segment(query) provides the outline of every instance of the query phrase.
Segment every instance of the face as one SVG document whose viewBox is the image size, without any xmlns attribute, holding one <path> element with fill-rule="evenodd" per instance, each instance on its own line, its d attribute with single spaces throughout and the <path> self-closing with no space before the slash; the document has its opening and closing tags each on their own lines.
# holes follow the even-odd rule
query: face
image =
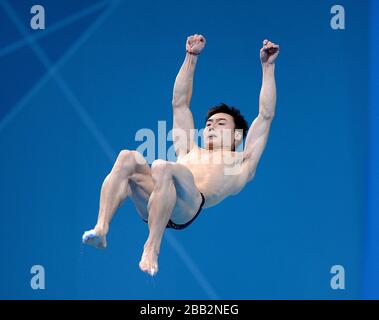
<svg viewBox="0 0 379 320">
<path fill-rule="evenodd" d="M 206 149 L 214 150 L 219 149 L 225 149 L 232 150 L 233 148 L 235 138 L 234 135 L 234 130 L 235 126 L 233 117 L 231 115 L 224 113 L 218 113 L 213 115 L 207 120 L 205 128 L 203 134 L 204 140 L 204 144 Z"/>
</svg>

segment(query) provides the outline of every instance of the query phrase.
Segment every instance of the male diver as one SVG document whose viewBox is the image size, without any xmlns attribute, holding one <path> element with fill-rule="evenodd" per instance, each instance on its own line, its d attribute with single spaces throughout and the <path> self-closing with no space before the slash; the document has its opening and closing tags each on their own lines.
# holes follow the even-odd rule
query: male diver
<svg viewBox="0 0 379 320">
<path fill-rule="evenodd" d="M 199 214 L 202 208 L 207 208 L 217 204 L 229 195 L 235 195 L 254 177 L 258 163 L 264 150 L 268 137 L 271 124 L 275 114 L 276 99 L 275 62 L 279 52 L 279 45 L 264 39 L 260 53 L 263 75 L 259 101 L 259 112 L 249 128 L 246 121 L 236 108 L 221 104 L 208 110 L 203 136 L 204 148 L 198 146 L 194 138 L 194 122 L 190 107 L 194 73 L 197 61 L 206 43 L 204 36 L 196 34 L 187 38 L 185 59 L 175 80 L 172 103 L 173 117 L 173 142 L 177 158 L 176 162 L 155 160 L 150 167 L 139 151 L 121 150 L 110 173 L 106 177 L 102 185 L 100 197 L 100 204 L 97 224 L 93 229 L 84 233 L 82 239 L 83 243 L 104 249 L 107 245 L 106 237 L 111 219 L 118 208 L 127 197 L 131 198 L 141 218 L 148 223 L 149 233 L 139 265 L 141 270 L 153 276 L 158 272 L 158 257 L 165 228 L 183 229 L 190 225 Z M 242 152 L 235 151 L 245 138 L 245 144 Z"/>
</svg>

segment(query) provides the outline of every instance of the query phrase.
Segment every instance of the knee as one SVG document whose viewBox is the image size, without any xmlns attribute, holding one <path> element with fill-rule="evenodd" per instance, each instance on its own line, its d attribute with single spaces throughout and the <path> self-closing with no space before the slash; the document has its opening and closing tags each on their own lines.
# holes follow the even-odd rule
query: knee
<svg viewBox="0 0 379 320">
<path fill-rule="evenodd" d="M 152 165 L 151 169 L 152 177 L 154 181 L 159 181 L 167 179 L 172 178 L 173 168 L 174 164 L 167 161 L 162 160 L 158 159 L 153 162 Z"/>
<path fill-rule="evenodd" d="M 117 158 L 113 168 L 112 170 L 117 172 L 118 171 L 123 171 L 126 169 L 130 169 L 134 167 L 137 161 L 137 157 L 136 153 L 138 153 L 139 152 L 128 150 L 121 150 Z"/>
</svg>

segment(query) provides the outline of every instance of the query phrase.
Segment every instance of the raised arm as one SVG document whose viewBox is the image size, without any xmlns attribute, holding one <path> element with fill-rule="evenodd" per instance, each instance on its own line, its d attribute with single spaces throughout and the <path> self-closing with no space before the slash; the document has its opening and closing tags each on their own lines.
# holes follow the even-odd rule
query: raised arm
<svg viewBox="0 0 379 320">
<path fill-rule="evenodd" d="M 194 73 L 198 57 L 205 46 L 206 40 L 202 35 L 195 35 L 188 37 L 186 43 L 186 55 L 183 63 L 176 78 L 174 86 L 172 103 L 173 109 L 173 140 L 176 153 L 178 157 L 183 156 L 191 150 L 194 144 L 194 123 L 192 114 L 190 110 L 190 101 L 192 96 L 192 92 Z"/>
<path fill-rule="evenodd" d="M 279 46 L 267 40 L 263 40 L 263 46 L 260 51 L 260 57 L 262 65 L 262 70 L 263 74 L 262 83 L 259 100 L 259 113 L 249 129 L 245 142 L 244 155 L 245 178 L 249 180 L 253 178 L 260 158 L 264 150 L 268 137 L 271 124 L 275 114 L 276 102 L 276 87 L 274 71 L 275 71 L 275 61 L 279 53 Z"/>
</svg>

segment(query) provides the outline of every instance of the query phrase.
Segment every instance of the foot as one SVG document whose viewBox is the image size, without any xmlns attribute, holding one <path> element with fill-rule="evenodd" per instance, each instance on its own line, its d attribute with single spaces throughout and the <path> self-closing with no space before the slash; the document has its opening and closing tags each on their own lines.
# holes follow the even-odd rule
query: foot
<svg viewBox="0 0 379 320">
<path fill-rule="evenodd" d="M 99 249 L 104 249 L 107 247 L 106 234 L 96 229 L 96 228 L 85 232 L 84 233 L 82 237 L 82 242 L 85 244 L 91 245 Z"/>
<path fill-rule="evenodd" d="M 145 247 L 139 266 L 142 271 L 147 273 L 152 276 L 156 275 L 158 271 L 158 256 L 157 252 L 153 249 L 152 249 Z"/>
</svg>

